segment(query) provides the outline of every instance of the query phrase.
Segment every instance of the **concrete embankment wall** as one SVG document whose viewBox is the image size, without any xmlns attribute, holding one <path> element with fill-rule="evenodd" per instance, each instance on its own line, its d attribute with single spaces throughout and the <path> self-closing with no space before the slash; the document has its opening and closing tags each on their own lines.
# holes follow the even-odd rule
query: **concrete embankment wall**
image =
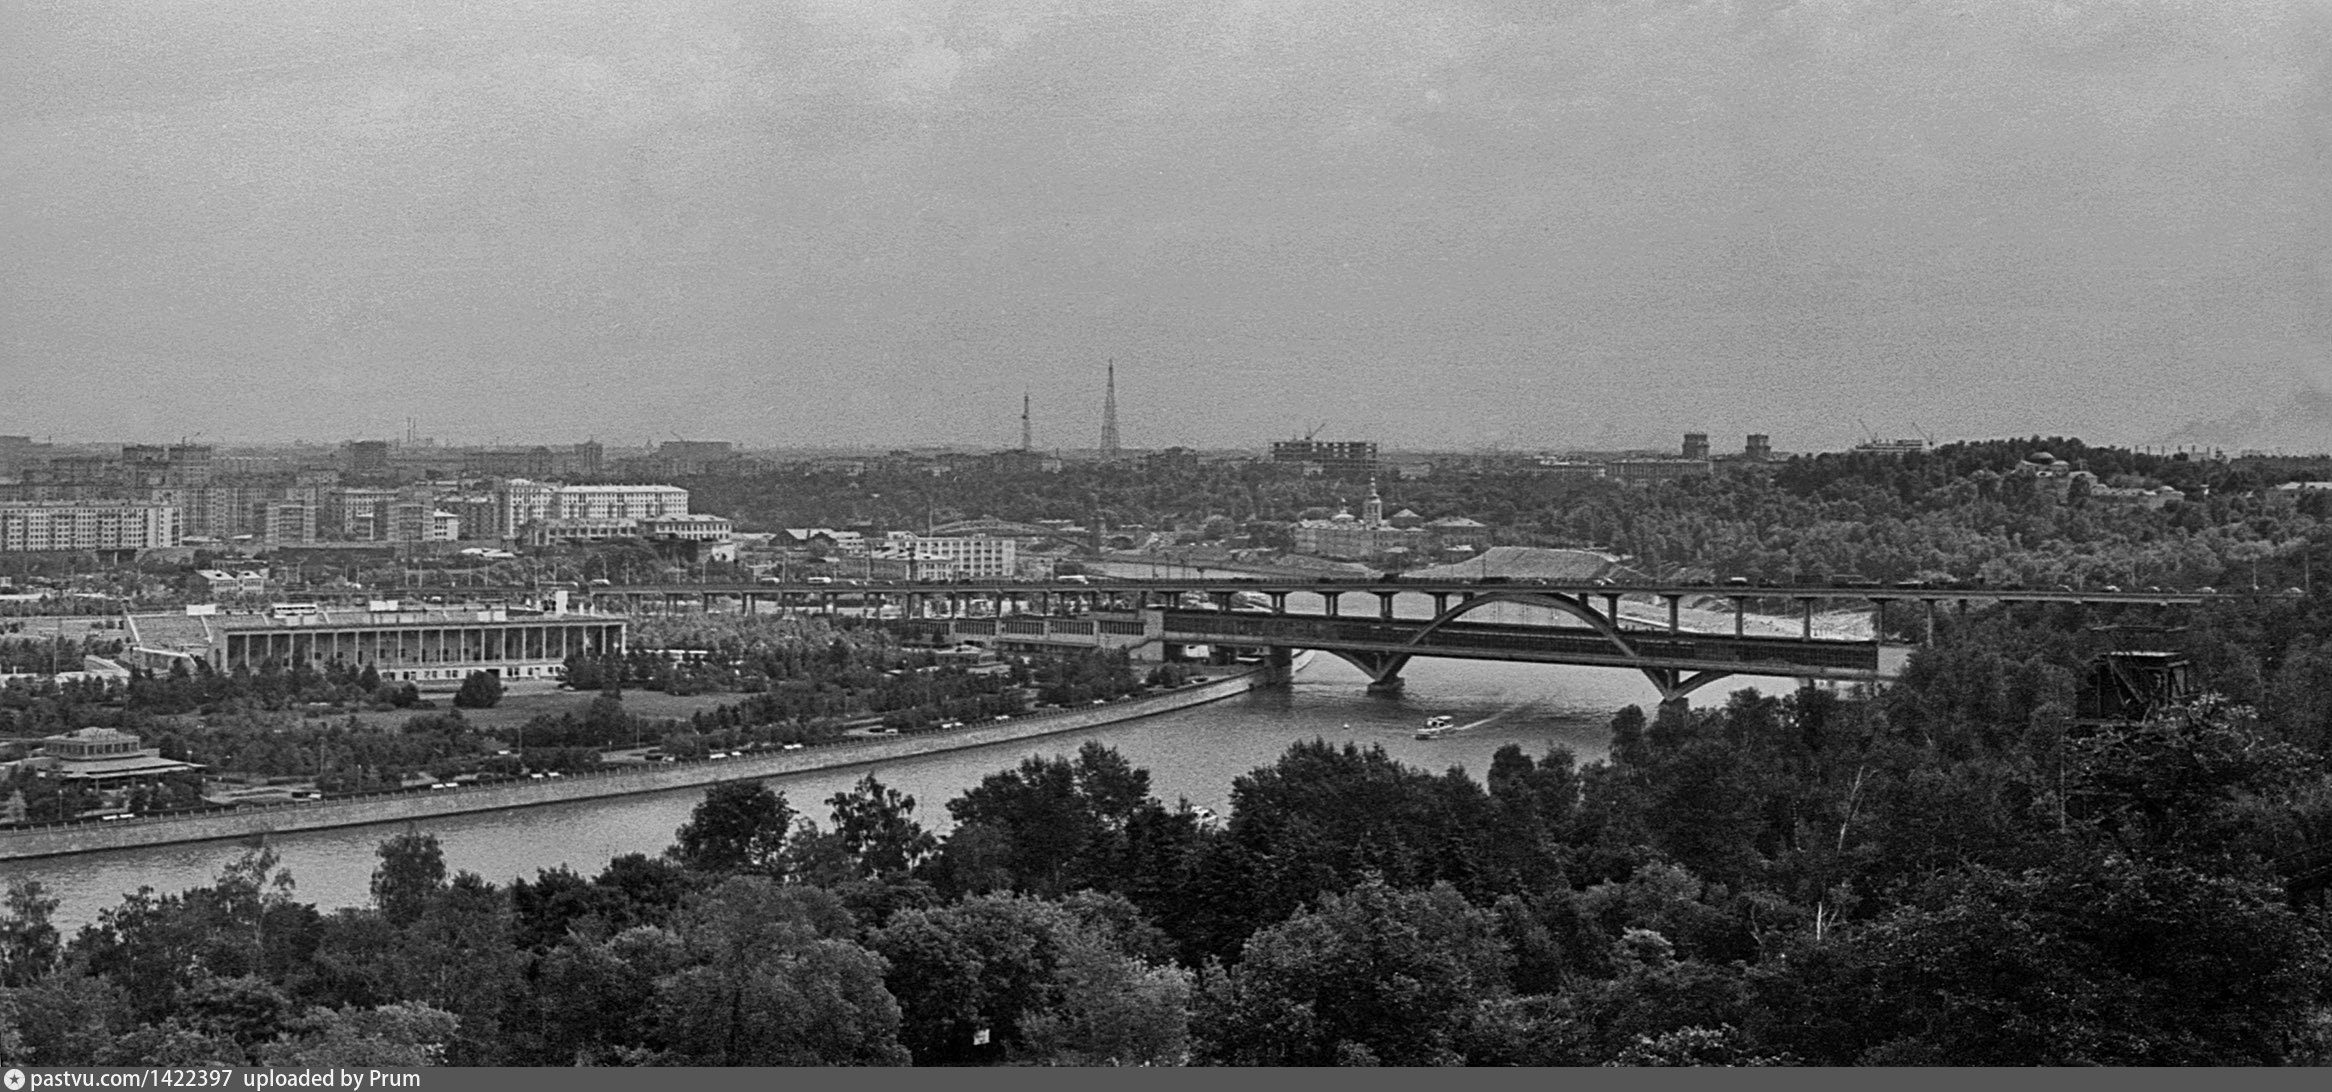
<svg viewBox="0 0 2332 1092">
<path fill-rule="evenodd" d="M 1267 682 L 1265 672 L 1252 671 L 1138 699 L 1085 708 L 1034 714 L 953 731 L 848 738 L 795 751 L 767 752 L 723 760 L 616 767 L 590 773 L 447 790 L 398 793 L 241 809 L 204 815 L 80 823 L 0 833 L 0 860 L 46 857 L 85 852 L 248 837 L 260 834 L 403 822 L 427 818 L 692 787 L 878 762 L 1052 735 L 1178 710 L 1242 694 Z"/>
</svg>

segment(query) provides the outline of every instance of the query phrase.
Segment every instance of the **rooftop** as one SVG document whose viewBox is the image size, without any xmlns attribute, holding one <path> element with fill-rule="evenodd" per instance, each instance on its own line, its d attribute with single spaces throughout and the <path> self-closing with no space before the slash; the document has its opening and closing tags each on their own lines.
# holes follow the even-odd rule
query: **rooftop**
<svg viewBox="0 0 2332 1092">
<path fill-rule="evenodd" d="M 1607 555 L 1587 550 L 1513 546 L 1493 546 L 1465 562 L 1410 571 L 1407 576 L 1420 579 L 1469 579 L 1485 576 L 1562 581 L 1585 581 L 1603 575 L 1615 560 Z"/>
</svg>

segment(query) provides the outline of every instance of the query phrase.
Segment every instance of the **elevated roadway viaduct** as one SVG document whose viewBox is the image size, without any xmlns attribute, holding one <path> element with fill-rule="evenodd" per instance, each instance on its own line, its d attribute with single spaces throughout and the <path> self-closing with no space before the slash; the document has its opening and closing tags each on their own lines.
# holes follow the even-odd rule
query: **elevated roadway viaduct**
<svg viewBox="0 0 2332 1092">
<path fill-rule="evenodd" d="M 405 594 L 540 596 L 554 588 L 601 607 L 689 609 L 726 597 L 748 610 L 896 609 L 898 616 L 946 619 L 957 638 L 1033 645 L 1130 646 L 1228 645 L 1286 651 L 1305 647 L 1336 655 L 1368 672 L 1373 689 L 1398 689 L 1402 667 L 1418 655 L 1618 667 L 1642 671 L 1669 701 L 1730 674 L 1758 674 L 1841 681 L 1882 681 L 1894 677 L 1908 657 L 1907 646 L 1817 636 L 1814 611 L 1824 605 L 1918 603 L 1927 611 L 1927 638 L 1939 608 L 1987 603 L 2052 603 L 2168 607 L 2279 597 L 2290 593 L 2036 589 L 2002 587 L 1726 585 L 1501 580 L 1283 579 L 1230 577 L 1035 581 L 976 579 L 939 583 L 736 582 L 420 589 Z M 1681 624 L 1686 600 L 1728 600 L 1733 607 L 1732 634 L 1695 631 Z M 1791 603 L 1803 621 L 1795 637 L 1747 633 L 1750 606 Z M 1498 603 L 1546 608 L 1568 624 L 1530 625 L 1463 620 L 1471 612 Z M 1652 604 L 1666 625 L 1623 616 L 1622 603 Z M 1430 617 L 1400 617 L 1395 606 L 1406 597 L 1431 603 Z"/>
</svg>

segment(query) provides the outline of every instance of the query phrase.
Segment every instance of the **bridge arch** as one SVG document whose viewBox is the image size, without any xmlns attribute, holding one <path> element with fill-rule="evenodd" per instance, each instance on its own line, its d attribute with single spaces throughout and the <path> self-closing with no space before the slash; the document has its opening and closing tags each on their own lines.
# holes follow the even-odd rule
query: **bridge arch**
<svg viewBox="0 0 2332 1092">
<path fill-rule="evenodd" d="M 1471 596 L 1443 610 L 1425 624 L 1410 640 L 1411 644 L 1419 643 L 1439 628 L 1485 606 L 1501 602 L 1548 607 L 1576 617 L 1610 641 L 1621 654 L 1633 657 L 1637 655 L 1636 649 L 1625 640 L 1613 619 L 1608 618 L 1576 598 L 1558 593 L 1539 591 L 1497 591 Z"/>
<path fill-rule="evenodd" d="M 1470 596 L 1440 612 L 1409 639 L 1408 644 L 1417 645 L 1441 627 L 1482 607 L 1501 602 L 1547 607 L 1578 618 L 1612 643 L 1622 656 L 1636 658 L 1640 655 L 1619 629 L 1616 618 L 1606 616 L 1577 597 L 1552 592 L 1499 590 Z M 1688 677 L 1675 668 L 1640 668 L 1660 694 L 1663 703 L 1683 700 L 1700 687 L 1733 674 L 1729 671 L 1703 670 Z M 1379 654 L 1384 663 L 1366 663 L 1349 655 L 1337 654 L 1370 674 L 1372 688 L 1397 689 L 1399 673 L 1412 656 L 1395 654 Z"/>
</svg>

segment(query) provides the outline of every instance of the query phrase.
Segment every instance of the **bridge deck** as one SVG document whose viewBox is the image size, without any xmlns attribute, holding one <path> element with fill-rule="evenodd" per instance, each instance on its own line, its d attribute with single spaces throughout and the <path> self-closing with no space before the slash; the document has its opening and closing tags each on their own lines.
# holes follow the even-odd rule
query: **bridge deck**
<svg viewBox="0 0 2332 1092">
<path fill-rule="evenodd" d="M 1732 585 L 1664 583 L 1605 583 L 1540 580 L 1469 580 L 1299 579 L 1242 577 L 1128 579 L 1095 577 L 1088 581 L 975 578 L 948 582 L 860 581 L 814 584 L 794 580 L 778 584 L 735 582 L 601 585 L 548 582 L 531 585 L 476 585 L 370 590 L 368 595 L 541 595 L 557 589 L 584 596 L 790 596 L 814 600 L 825 596 L 935 594 L 1023 596 L 1042 593 L 1077 595 L 1192 592 L 1213 595 L 1250 591 L 1273 595 L 1335 595 L 1416 594 L 1457 596 L 1505 591 L 1529 591 L 1588 597 L 1704 597 L 1736 600 L 1826 600 L 1967 602 L 2071 602 L 2095 604 L 2188 605 L 2210 601 L 2291 598 L 2292 592 L 2276 591 L 2131 590 L 2127 591 L 2034 589 L 2004 587 Z"/>
<path fill-rule="evenodd" d="M 1351 618 L 1189 610 L 1163 611 L 1165 637 L 1195 643 L 1231 643 L 1369 653 L 1382 653 L 1590 665 L 1662 668 L 1840 678 L 1876 678 L 1881 672 L 1881 645 L 1868 642 L 1625 630 L 1626 650 L 1599 632 L 1584 628 L 1453 621 L 1425 633 L 1427 623 L 1419 620 Z"/>
</svg>

